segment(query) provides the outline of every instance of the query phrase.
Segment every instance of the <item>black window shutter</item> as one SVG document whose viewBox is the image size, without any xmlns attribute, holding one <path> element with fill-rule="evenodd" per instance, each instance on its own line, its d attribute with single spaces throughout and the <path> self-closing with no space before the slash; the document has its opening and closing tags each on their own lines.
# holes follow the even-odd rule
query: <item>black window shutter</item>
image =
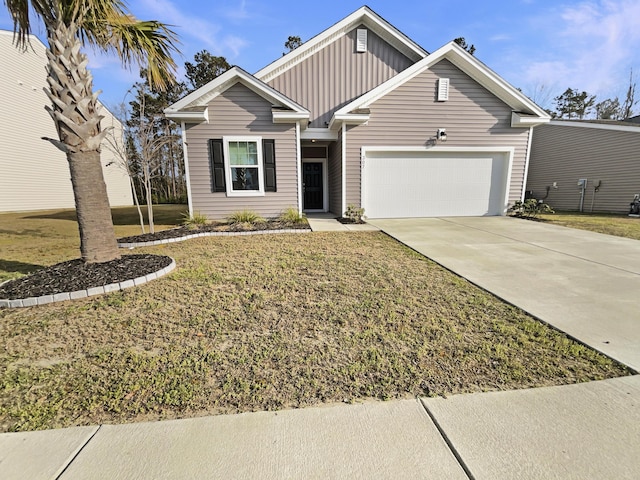
<svg viewBox="0 0 640 480">
<path fill-rule="evenodd" d="M 223 149 L 223 143 L 222 139 L 210 139 L 209 142 L 210 164 L 211 170 L 212 192 L 226 192 L 225 175 Z"/>
<path fill-rule="evenodd" d="M 272 139 L 268 140 L 263 138 L 263 150 L 264 172 L 264 186 L 266 192 L 277 192 L 276 179 L 275 149 L 275 140 Z"/>
</svg>

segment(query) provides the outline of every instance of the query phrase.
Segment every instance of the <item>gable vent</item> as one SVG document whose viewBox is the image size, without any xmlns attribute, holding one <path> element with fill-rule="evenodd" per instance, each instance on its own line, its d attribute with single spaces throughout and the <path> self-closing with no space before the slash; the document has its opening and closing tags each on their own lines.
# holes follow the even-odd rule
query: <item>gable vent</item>
<svg viewBox="0 0 640 480">
<path fill-rule="evenodd" d="M 438 82 L 437 101 L 447 101 L 449 98 L 449 78 L 439 78 Z"/>
<path fill-rule="evenodd" d="M 356 52 L 366 52 L 367 50 L 367 30 L 365 29 L 357 29 Z"/>
</svg>

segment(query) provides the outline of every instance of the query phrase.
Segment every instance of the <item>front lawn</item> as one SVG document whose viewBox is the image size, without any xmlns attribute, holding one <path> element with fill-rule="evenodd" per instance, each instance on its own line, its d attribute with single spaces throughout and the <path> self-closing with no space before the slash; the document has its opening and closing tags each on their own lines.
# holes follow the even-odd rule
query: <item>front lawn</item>
<svg viewBox="0 0 640 480">
<path fill-rule="evenodd" d="M 447 271 L 382 234 L 349 232 L 203 238 L 134 251 L 172 256 L 179 266 L 171 274 L 142 286 L 102 296 L 34 308 L 0 309 L 0 431 L 41 429 L 77 425 L 126 422 L 317 405 L 323 403 L 399 398 L 573 383 L 630 374 L 627 369 L 588 348 L 582 346 Z M 20 224 L 14 216 L 0 215 L 3 246 L 0 275 L 16 275 L 16 265 L 25 270 L 77 257 L 77 239 L 57 225 L 50 215 L 45 218 L 30 217 L 27 224 Z"/>
<path fill-rule="evenodd" d="M 640 219 L 621 214 L 598 214 L 571 212 L 557 212 L 554 214 L 546 214 L 540 215 L 540 218 L 546 222 L 568 227 L 592 231 L 600 233 L 640 240 Z"/>
<path fill-rule="evenodd" d="M 35 271 L 43 267 L 80 257 L 79 238 L 75 210 L 56 210 L 52 211 L 9 213 L 0 214 L 0 283 Z M 112 210 L 116 235 L 121 237 L 141 234 L 136 207 L 119 207 Z M 183 213 L 187 211 L 187 205 L 162 205 L 154 207 L 156 231 L 172 228 L 181 223 Z M 145 226 L 147 221 L 145 212 Z"/>
</svg>

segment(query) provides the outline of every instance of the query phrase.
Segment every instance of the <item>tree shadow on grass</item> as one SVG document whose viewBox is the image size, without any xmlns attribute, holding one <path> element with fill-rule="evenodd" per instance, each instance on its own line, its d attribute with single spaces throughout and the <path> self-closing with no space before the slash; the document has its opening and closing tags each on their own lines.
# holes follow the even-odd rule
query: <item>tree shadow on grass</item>
<svg viewBox="0 0 640 480">
<path fill-rule="evenodd" d="M 77 221 L 76 210 L 61 210 L 63 211 L 58 211 L 54 213 L 43 213 L 22 217 L 28 219 L 47 219 L 66 220 L 75 222 Z"/>
<path fill-rule="evenodd" d="M 182 213 L 187 210 L 187 206 L 179 205 L 172 205 L 164 208 L 160 207 L 154 207 L 154 220 L 156 224 L 179 225 L 182 223 Z M 139 218 L 137 210 L 133 207 L 117 207 L 111 209 L 112 213 L 113 224 L 118 226 L 129 225 L 139 225 Z M 64 220 L 77 222 L 76 210 L 62 210 L 51 213 L 42 213 L 23 217 L 26 219 L 41 219 Z M 145 224 L 149 224 L 145 205 L 142 209 Z"/>
<path fill-rule="evenodd" d="M 6 260 L 0 259 L 0 271 L 10 272 L 15 273 L 28 274 L 44 268 L 44 266 L 10 260 Z"/>
</svg>

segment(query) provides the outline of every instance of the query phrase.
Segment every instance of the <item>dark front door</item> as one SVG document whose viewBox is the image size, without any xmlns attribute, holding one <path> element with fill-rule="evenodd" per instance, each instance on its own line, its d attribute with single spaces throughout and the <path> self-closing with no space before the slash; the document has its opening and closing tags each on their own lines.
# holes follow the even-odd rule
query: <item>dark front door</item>
<svg viewBox="0 0 640 480">
<path fill-rule="evenodd" d="M 323 173 L 322 169 L 323 165 L 321 162 L 308 162 L 303 164 L 303 187 L 304 191 L 303 206 L 303 210 L 322 210 L 324 206 L 323 197 Z"/>
</svg>

